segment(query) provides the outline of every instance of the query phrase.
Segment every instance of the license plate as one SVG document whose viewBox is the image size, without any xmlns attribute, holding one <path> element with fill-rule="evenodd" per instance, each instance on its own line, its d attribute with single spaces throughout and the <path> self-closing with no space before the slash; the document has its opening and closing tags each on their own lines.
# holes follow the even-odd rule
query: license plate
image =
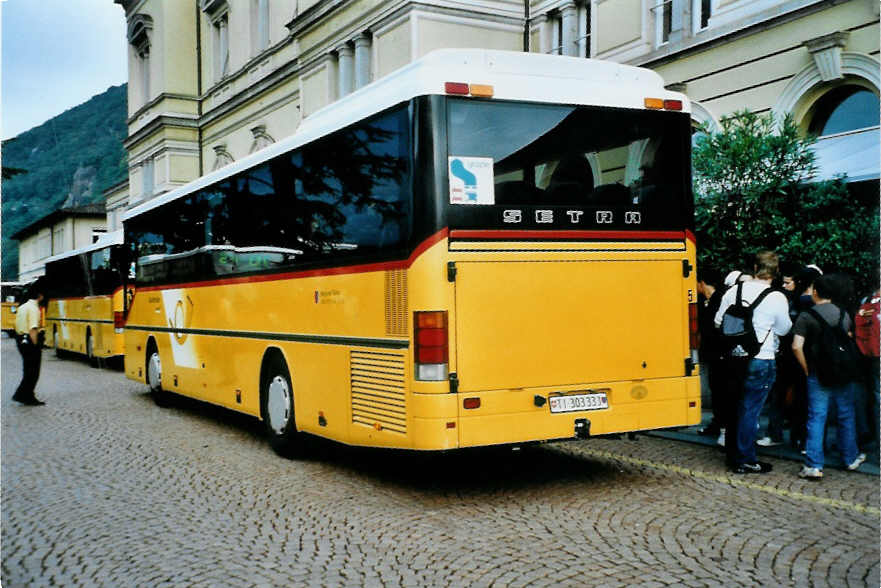
<svg viewBox="0 0 881 588">
<path fill-rule="evenodd" d="M 557 396 L 553 396 L 549 398 L 550 413 L 560 413 L 606 409 L 609 407 L 607 396 L 605 392 Z"/>
</svg>

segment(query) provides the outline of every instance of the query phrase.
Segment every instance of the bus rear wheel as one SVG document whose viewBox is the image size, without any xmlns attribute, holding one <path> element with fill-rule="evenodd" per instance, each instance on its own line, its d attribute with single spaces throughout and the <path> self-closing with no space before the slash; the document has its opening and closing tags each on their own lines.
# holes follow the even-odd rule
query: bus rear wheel
<svg viewBox="0 0 881 588">
<path fill-rule="evenodd" d="M 163 390 L 161 384 L 161 360 L 155 343 L 151 341 L 148 345 L 146 356 L 146 378 L 150 391 L 151 396 L 156 404 L 161 407 L 169 406 L 170 402 L 169 393 Z"/>
<path fill-rule="evenodd" d="M 272 448 L 278 455 L 288 458 L 293 458 L 300 454 L 303 449 L 302 435 L 297 431 L 295 422 L 293 389 L 288 368 L 284 360 L 277 356 L 273 356 L 266 359 L 261 375 L 261 415 L 266 433 Z"/>
</svg>

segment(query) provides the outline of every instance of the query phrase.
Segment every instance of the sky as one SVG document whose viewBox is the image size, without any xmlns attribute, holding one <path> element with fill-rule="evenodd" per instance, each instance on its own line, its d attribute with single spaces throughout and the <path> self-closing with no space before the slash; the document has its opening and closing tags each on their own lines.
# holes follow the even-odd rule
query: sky
<svg viewBox="0 0 881 588">
<path fill-rule="evenodd" d="M 4 140 L 15 136 L 105 91 L 109 87 L 127 82 L 126 24 L 123 8 L 112 0 L 0 0 L 0 70 L 0 136 Z"/>
</svg>

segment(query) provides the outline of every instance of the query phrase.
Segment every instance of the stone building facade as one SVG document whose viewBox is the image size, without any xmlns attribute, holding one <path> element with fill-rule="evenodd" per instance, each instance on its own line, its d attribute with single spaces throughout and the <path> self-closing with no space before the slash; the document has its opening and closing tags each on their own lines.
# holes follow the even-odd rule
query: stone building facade
<svg viewBox="0 0 881 588">
<path fill-rule="evenodd" d="M 107 230 L 105 209 L 102 203 L 63 208 L 54 211 L 16 232 L 11 238 L 19 241 L 19 281 L 26 283 L 30 282 L 45 274 L 45 261 L 50 257 L 94 243 Z"/>
<path fill-rule="evenodd" d="M 114 210 L 124 202 L 130 207 L 183 184 L 295 132 L 302 118 L 439 47 L 475 47 L 551 53 L 596 58 L 648 67 L 661 74 L 670 88 L 686 92 L 694 102 L 694 120 L 716 126 L 719 120 L 745 108 L 759 112 L 792 113 L 805 132 L 814 132 L 834 143 L 833 154 L 845 154 L 866 142 L 874 152 L 857 158 L 834 155 L 825 164 L 830 173 L 858 171 L 862 179 L 878 179 L 879 5 L 875 0 L 151 0 L 113 0 L 125 10 L 128 30 L 129 86 L 128 187 L 113 187 Z"/>
</svg>

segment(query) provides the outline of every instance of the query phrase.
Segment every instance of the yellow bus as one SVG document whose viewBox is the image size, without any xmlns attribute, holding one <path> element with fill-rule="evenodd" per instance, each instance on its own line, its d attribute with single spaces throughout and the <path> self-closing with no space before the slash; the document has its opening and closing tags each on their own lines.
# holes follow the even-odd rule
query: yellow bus
<svg viewBox="0 0 881 588">
<path fill-rule="evenodd" d="M 101 360 L 122 357 L 124 353 L 124 313 L 126 304 L 123 285 L 128 269 L 122 247 L 122 230 L 103 235 L 92 245 L 51 257 L 47 260 L 45 277 L 49 300 L 45 316 L 48 345 L 54 347 L 58 356 L 69 352 L 86 356 L 93 366 L 97 366 Z"/>
<path fill-rule="evenodd" d="M 126 376 L 147 384 L 160 404 L 177 393 L 261 418 L 273 448 L 284 456 L 298 451 L 304 432 L 352 445 L 433 450 L 546 441 L 695 424 L 700 421 L 700 391 L 696 362 L 695 247 L 690 171 L 690 106 L 684 95 L 664 90 L 662 78 L 648 70 L 594 60 L 486 50 L 442 50 L 433 53 L 307 117 L 291 137 L 134 208 L 124 216 L 125 239 L 136 268 L 136 292 L 125 326 Z"/>
<path fill-rule="evenodd" d="M 23 298 L 26 293 L 27 285 L 19 282 L 2 282 L 0 285 L 0 321 L 2 321 L 2 332 L 6 333 L 10 336 L 14 336 L 16 331 L 15 327 L 16 317 L 16 312 L 19 305 L 25 301 Z"/>
</svg>

